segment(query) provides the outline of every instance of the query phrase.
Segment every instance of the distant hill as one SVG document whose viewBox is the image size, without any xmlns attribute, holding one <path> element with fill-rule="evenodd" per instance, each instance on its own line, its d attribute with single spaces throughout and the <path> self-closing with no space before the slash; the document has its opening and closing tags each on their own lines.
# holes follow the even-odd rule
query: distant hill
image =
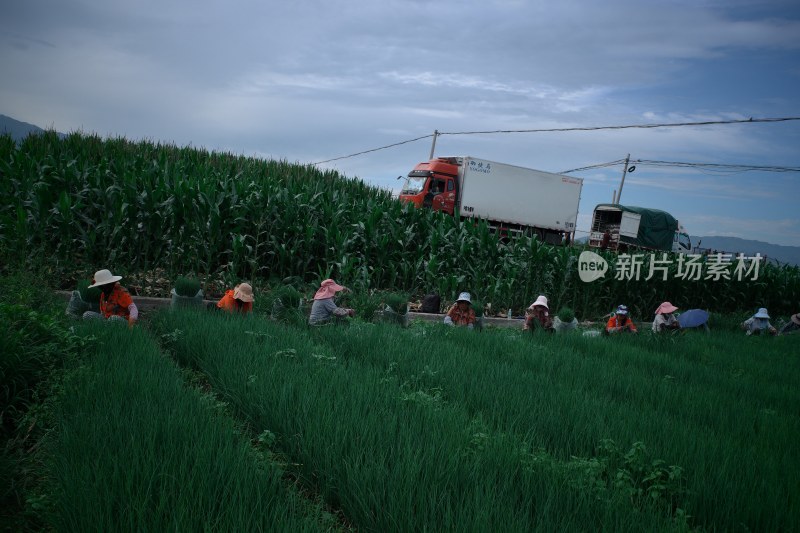
<svg viewBox="0 0 800 533">
<path fill-rule="evenodd" d="M 15 141 L 19 142 L 32 133 L 38 134 L 44 132 L 45 130 L 35 125 L 20 121 L 4 115 L 0 114 L 0 135 L 8 133 Z M 58 135 L 63 137 L 65 134 L 59 133 Z"/>
<path fill-rule="evenodd" d="M 756 240 L 749 240 L 736 237 L 709 236 L 705 237 L 691 236 L 692 246 L 700 246 L 704 249 L 709 249 L 713 251 L 723 252 L 736 254 L 741 252 L 749 256 L 754 256 L 757 252 L 766 257 L 771 261 L 776 261 L 793 265 L 800 265 L 800 247 L 778 245 Z"/>
</svg>

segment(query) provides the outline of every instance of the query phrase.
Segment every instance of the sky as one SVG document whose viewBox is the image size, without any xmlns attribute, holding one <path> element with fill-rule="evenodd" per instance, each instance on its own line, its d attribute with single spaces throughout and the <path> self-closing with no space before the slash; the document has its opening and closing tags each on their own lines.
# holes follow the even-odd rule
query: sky
<svg viewBox="0 0 800 533">
<path fill-rule="evenodd" d="M 546 129 L 800 117 L 800 4 L 795 0 L 559 0 L 486 0 L 236 1 L 4 0 L 0 28 L 0 114 L 66 133 L 75 131 L 156 141 L 310 164 L 442 132 Z M 722 235 L 800 246 L 800 173 L 754 171 L 726 173 L 637 162 L 658 161 L 800 168 L 800 121 L 778 122 L 668 128 L 437 136 L 435 156 L 470 156 L 557 173 L 624 159 L 629 153 L 636 170 L 626 176 L 620 203 L 662 209 L 676 216 L 691 235 Z M 418 141 L 318 165 L 396 192 L 413 166 L 430 158 L 432 136 Z M 624 164 L 570 173 L 584 179 L 576 236 L 586 235 L 595 205 L 611 201 L 619 186 Z"/>
</svg>

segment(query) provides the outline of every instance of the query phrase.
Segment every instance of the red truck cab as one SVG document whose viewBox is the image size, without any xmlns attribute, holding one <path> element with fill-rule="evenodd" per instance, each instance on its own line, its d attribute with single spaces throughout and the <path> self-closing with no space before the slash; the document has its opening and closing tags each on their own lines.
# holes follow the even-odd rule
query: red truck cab
<svg viewBox="0 0 800 533">
<path fill-rule="evenodd" d="M 441 158 L 418 164 L 408 175 L 399 196 L 401 202 L 410 203 L 419 208 L 429 208 L 436 211 L 442 211 L 454 216 L 456 212 L 456 207 L 458 196 L 458 165 L 453 161 L 447 158 Z"/>
</svg>

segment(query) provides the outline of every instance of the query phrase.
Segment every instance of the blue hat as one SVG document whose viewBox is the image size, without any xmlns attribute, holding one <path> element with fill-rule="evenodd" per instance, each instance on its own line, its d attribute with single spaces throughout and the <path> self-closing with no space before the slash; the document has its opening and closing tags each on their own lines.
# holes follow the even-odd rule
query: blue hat
<svg viewBox="0 0 800 533">
<path fill-rule="evenodd" d="M 623 305 L 619 305 L 616 311 L 616 313 L 622 315 L 626 315 L 628 314 L 628 310 L 627 306 Z"/>
</svg>

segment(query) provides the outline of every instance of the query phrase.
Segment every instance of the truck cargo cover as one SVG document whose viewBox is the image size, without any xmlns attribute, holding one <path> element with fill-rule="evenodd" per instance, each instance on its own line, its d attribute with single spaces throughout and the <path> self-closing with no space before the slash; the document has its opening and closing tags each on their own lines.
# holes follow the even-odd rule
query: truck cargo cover
<svg viewBox="0 0 800 533">
<path fill-rule="evenodd" d="M 678 221 L 670 214 L 661 210 L 616 204 L 598 204 L 595 210 L 605 207 L 638 214 L 641 218 L 637 238 L 620 236 L 620 241 L 636 246 L 667 251 L 672 250 L 672 246 L 678 225 Z"/>
</svg>

